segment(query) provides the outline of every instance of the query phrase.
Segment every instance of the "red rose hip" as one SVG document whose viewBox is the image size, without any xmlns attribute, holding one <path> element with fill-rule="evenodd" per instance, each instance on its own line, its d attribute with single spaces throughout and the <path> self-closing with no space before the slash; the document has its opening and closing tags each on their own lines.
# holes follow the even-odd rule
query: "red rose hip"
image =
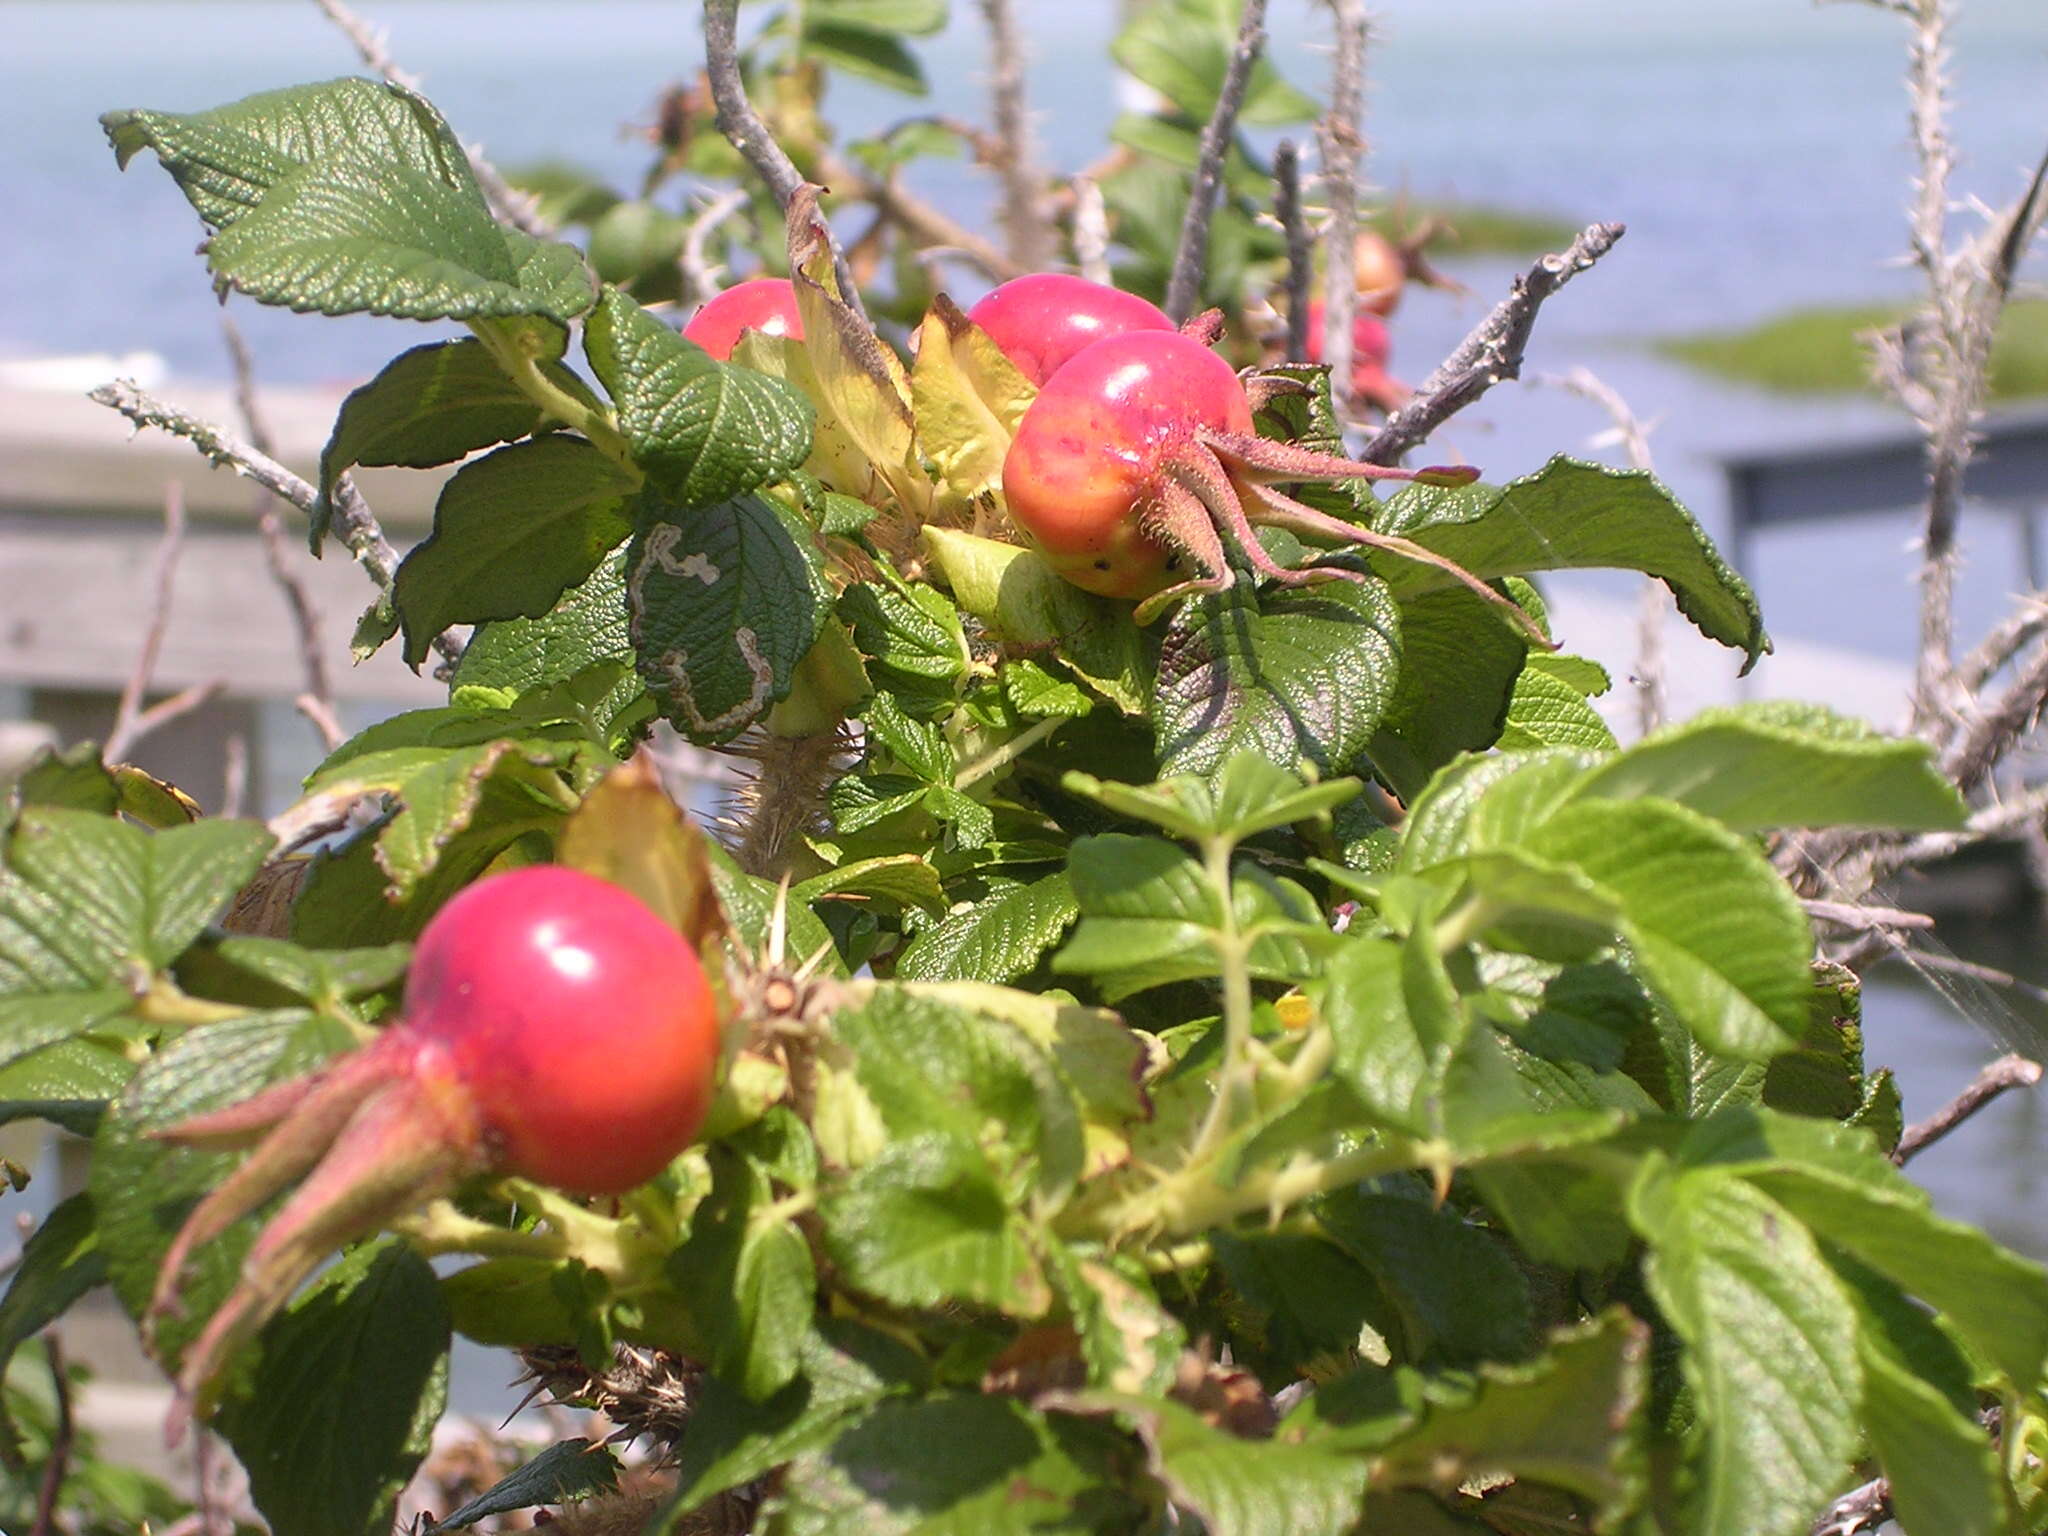
<svg viewBox="0 0 2048 1536">
<path fill-rule="evenodd" d="M 682 335 L 720 361 L 728 360 L 744 331 L 755 330 L 771 336 L 787 336 L 801 341 L 804 333 L 793 286 L 789 279 L 763 279 L 746 281 L 725 290 L 708 300 L 683 328 Z"/>
<path fill-rule="evenodd" d="M 498 1164 L 509 1171 L 581 1194 L 620 1193 L 658 1174 L 694 1137 L 711 1099 L 721 1043 L 712 993 L 696 956 L 682 937 L 622 888 L 562 866 L 541 866 L 496 875 L 464 889 L 437 914 L 419 940 L 407 986 L 404 1029 L 441 1046 L 473 1100 Z"/>
<path fill-rule="evenodd" d="M 1038 273 L 1016 278 L 992 290 L 967 312 L 1034 386 L 1043 386 L 1064 364 L 1086 348 L 1109 337 L 1135 331 L 1173 331 L 1177 328 L 1165 313 L 1144 298 L 1067 273 Z"/>
</svg>

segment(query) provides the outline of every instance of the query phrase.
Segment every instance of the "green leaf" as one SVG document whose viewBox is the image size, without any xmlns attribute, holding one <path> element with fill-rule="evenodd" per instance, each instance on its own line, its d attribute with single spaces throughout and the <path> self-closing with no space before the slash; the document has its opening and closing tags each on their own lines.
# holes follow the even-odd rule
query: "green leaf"
<svg viewBox="0 0 2048 1536">
<path fill-rule="evenodd" d="M 469 339 L 432 343 L 403 352 L 370 381 L 346 397 L 321 457 L 318 504 L 312 514 L 311 544 L 317 555 L 331 518 L 329 499 L 339 478 L 356 465 L 425 468 L 454 462 L 481 448 L 517 439 L 538 431 L 546 416 L 505 374 L 479 340 Z M 564 388 L 581 384 L 551 359 L 542 366 Z M 568 333 L 551 324 L 553 359 L 559 359 Z"/>
<path fill-rule="evenodd" d="M 1546 667 L 1544 657 L 1532 656 L 1516 681 L 1499 745 L 1505 751 L 1558 747 L 1590 751 L 1611 751 L 1618 745 L 1610 728 L 1578 688 Z"/>
<path fill-rule="evenodd" d="M 1019 647 L 1055 647 L 1068 668 L 1126 714 L 1143 714 L 1149 686 L 1143 641 L 1126 604 L 1089 594 L 1057 575 L 1035 551 L 928 523 L 921 536 L 962 611 L 971 613 L 996 637 Z"/>
<path fill-rule="evenodd" d="M 1362 583 L 1339 581 L 1262 593 L 1246 580 L 1225 593 L 1200 596 L 1180 604 L 1163 635 L 1150 714 L 1158 736 L 1161 774 L 1204 773 L 1239 751 L 1253 751 L 1288 769 L 1305 760 L 1329 774 L 1345 772 L 1362 756 L 1392 697 L 1401 652 L 1398 612 L 1385 584 L 1374 580 Z"/>
<path fill-rule="evenodd" d="M 446 1399 L 449 1322 L 430 1266 L 400 1239 L 386 1239 L 360 1246 L 328 1270 L 262 1333 L 261 1356 L 245 1390 L 224 1403 L 216 1421 L 249 1475 L 252 1498 L 274 1529 L 312 1536 L 356 1536 L 389 1522 L 396 1499 L 423 1458 Z"/>
<path fill-rule="evenodd" d="M 451 680 L 451 689 L 493 688 L 515 695 L 581 674 L 602 662 L 632 659 L 625 596 L 625 549 L 620 550 L 600 563 L 588 579 L 566 592 L 547 616 L 535 619 L 494 621 L 480 627 L 467 646 Z M 633 694 L 640 690 L 629 674 L 626 681 Z"/>
<path fill-rule="evenodd" d="M 1373 768 L 1398 793 L 1412 801 L 1433 774 L 1464 752 L 1481 752 L 1499 739 L 1530 648 L 1519 632 L 1500 622 L 1492 607 L 1463 585 L 1404 595 L 1398 600 L 1402 658 L 1393 692 L 1367 750 Z"/>
<path fill-rule="evenodd" d="M 879 31 L 916 36 L 932 36 L 944 30 L 948 16 L 948 0 L 809 0 L 807 7 L 809 14 L 842 23 L 863 26 Z"/>
<path fill-rule="evenodd" d="M 264 979 L 310 1003 L 332 1009 L 353 999 L 395 988 L 405 973 L 411 952 L 410 945 L 393 944 L 361 949 L 313 950 L 280 939 L 240 936 L 224 939 L 217 948 L 222 960 Z"/>
<path fill-rule="evenodd" d="M 1811 936 L 1800 904 L 1753 843 L 1671 802 L 1650 799 L 1624 802 L 1579 800 L 1542 823 L 1523 844 L 1536 857 L 1576 867 L 1619 903 L 1639 974 L 1667 996 L 1684 1021 L 1712 1050 L 1732 1055 L 1763 1059 L 1799 1041 L 1806 1021 Z"/>
<path fill-rule="evenodd" d="M 676 1495 L 657 1530 L 675 1532 L 678 1519 L 722 1491 L 749 1482 L 810 1449 L 826 1444 L 847 1419 L 886 1397 L 921 1385 L 922 1361 L 897 1338 L 841 1321 L 825 1319 L 799 1341 L 804 1373 L 766 1403 L 756 1404 L 714 1376 L 705 1377 L 678 1458 Z"/>
<path fill-rule="evenodd" d="M 457 186 L 436 174 L 354 152 L 338 152 L 289 172 L 268 189 L 261 202 L 216 234 L 206 247 L 209 268 L 219 281 L 262 302 L 331 315 L 366 313 L 421 320 L 545 315 L 564 322 L 591 308 L 595 286 L 579 252 L 567 245 L 543 243 L 497 223 L 473 180 Z"/>
<path fill-rule="evenodd" d="M 587 580 L 602 560 L 633 531 L 628 506 L 636 487 L 627 474 L 583 439 L 553 434 L 500 449 L 461 468 L 444 486 L 436 504 L 433 533 L 407 555 L 396 572 L 393 599 L 404 626 L 406 663 L 416 669 L 426 657 L 433 638 L 452 624 L 546 616 L 567 590 Z"/>
<path fill-rule="evenodd" d="M 1898 1288 L 1852 1260 L 1837 1257 L 1837 1269 L 1859 1310 L 1858 1348 L 1864 1386 L 1860 1417 L 1891 1487 L 1892 1507 L 1905 1531 L 1992 1536 L 2018 1528 L 2010 1513 L 1998 1455 L 1979 1417 L 1970 1364 L 1933 1319 L 1906 1299 Z"/>
<path fill-rule="evenodd" d="M 1154 824 L 1176 836 L 1198 842 L 1214 838 L 1244 840 L 1261 832 L 1315 819 L 1352 800 L 1364 788 L 1360 781 L 1345 778 L 1318 784 L 1249 751 L 1233 755 L 1212 778 L 1182 774 L 1145 787 L 1110 783 L 1076 772 L 1064 776 L 1063 787 L 1126 816 Z"/>
<path fill-rule="evenodd" d="M 840 595 L 837 612 L 851 632 L 853 642 L 879 679 L 905 697 L 900 702 L 927 714 L 926 702 L 936 709 L 950 709 L 958 682 L 968 672 L 970 653 L 957 609 L 943 594 L 925 584 L 871 581 L 852 584 Z"/>
<path fill-rule="evenodd" d="M 816 1278 L 808 1242 L 788 1218 L 763 1219 L 775 1195 L 766 1173 L 734 1149 L 716 1145 L 709 1149 L 714 1186 L 692 1215 L 688 1240 L 671 1256 L 668 1271 L 707 1347 L 709 1368 L 759 1402 L 785 1387 L 800 1369 L 800 1351 L 813 1310 Z"/>
<path fill-rule="evenodd" d="M 120 1093 L 134 1074 L 137 1065 L 112 1043 L 92 1038 L 69 1038 L 35 1050 L 0 1070 L 0 1125 L 34 1117 L 89 1138 L 94 1132 L 109 1100 Z"/>
<path fill-rule="evenodd" d="M 1446 1384 L 1430 1390 L 1430 1407 L 1419 1428 L 1382 1451 L 1380 1484 L 1406 1482 L 1435 1487 L 1491 1485 L 1504 1476 L 1566 1490 L 1598 1505 L 1595 1528 L 1606 1529 L 1623 1518 L 1637 1499 L 1644 1474 L 1641 1412 L 1648 1388 L 1649 1329 L 1617 1307 L 1586 1324 L 1551 1335 L 1549 1350 L 1526 1365 L 1486 1365 L 1463 1392 Z"/>
<path fill-rule="evenodd" d="M 468 1501 L 444 1519 L 427 1527 L 426 1536 L 466 1528 L 489 1516 L 544 1505 L 561 1504 L 615 1489 L 619 1467 L 617 1457 L 605 1446 L 574 1438 L 551 1445 L 482 1494 Z"/>
<path fill-rule="evenodd" d="M 110 816 L 120 807 L 120 790 L 108 766 L 102 761 L 99 744 L 85 740 L 65 749 L 45 748 L 15 775 L 5 795 L 0 795 L 0 822 L 11 820 L 13 812 L 25 806 L 44 806 L 85 811 Z"/>
<path fill-rule="evenodd" d="M 1207 121 L 1218 97 L 1234 46 L 1240 10 L 1233 0 L 1157 0 L 1140 11 L 1111 47 L 1117 63 L 1139 80 L 1159 91 L 1185 116 L 1199 122 Z M 1263 127 L 1311 120 L 1319 113 L 1318 103 L 1286 83 L 1262 56 L 1253 68 L 1240 117 L 1243 122 Z"/>
<path fill-rule="evenodd" d="M 628 557 L 627 602 L 640 673 L 672 722 L 693 740 L 709 744 L 729 740 L 789 694 L 795 670 L 830 616 L 832 595 L 807 526 L 773 498 L 752 493 L 690 511 L 668 507 L 650 492 Z"/>
<path fill-rule="evenodd" d="M 49 1212 L 23 1246 L 4 1298 L 0 1298 L 0 1375 L 4 1375 L 17 1350 L 107 1278 L 105 1255 L 99 1249 L 95 1210 L 90 1195 L 82 1192 L 65 1200 Z M 0 1399 L 0 1459 L 13 1465 L 19 1456 L 19 1436 L 6 1414 L 4 1399 Z"/>
<path fill-rule="evenodd" d="M 1821 706 L 1785 701 L 1761 701 L 1740 706 L 1705 710 L 1634 745 L 1589 773 L 1577 792 L 1582 796 L 1620 799 L 1653 796 L 1676 801 L 1740 831 L 1849 825 L 1914 830 L 1950 830 L 1963 825 L 1968 811 L 1952 785 L 1942 776 L 1925 742 L 1887 737 Z"/>
<path fill-rule="evenodd" d="M 390 898 L 404 902 L 453 850 L 464 855 L 457 865 L 491 855 L 530 830 L 553 830 L 576 802 L 570 783 L 590 781 L 610 763 L 610 755 L 594 743 L 495 736 L 478 745 L 449 748 L 436 746 L 398 747 L 335 759 L 308 780 L 308 793 L 392 793 L 404 806 L 374 834 L 376 864 L 388 878 Z M 360 936 L 337 937 L 334 948 L 364 941 Z"/>
<path fill-rule="evenodd" d="M 1254 1362 L 1265 1380 L 1292 1380 L 1321 1355 L 1346 1355 L 1357 1348 L 1364 1327 L 1371 1325 L 1384 1335 L 1386 1304 L 1371 1275 L 1336 1245 L 1316 1235 L 1281 1232 L 1234 1233 L 1218 1229 L 1209 1237 L 1217 1261 L 1231 1288 L 1232 1331 L 1238 1360 Z"/>
<path fill-rule="evenodd" d="M 898 38 L 864 25 L 842 23 L 806 14 L 800 41 L 804 51 L 830 66 L 876 82 L 905 94 L 923 96 L 927 90 L 924 72 L 915 54 Z"/>
<path fill-rule="evenodd" d="M 1746 1178 L 1815 1232 L 1941 1312 L 1945 1323 L 2015 1383 L 2038 1381 L 2048 1366 L 2048 1270 L 2003 1248 L 1974 1228 L 1938 1217 L 1924 1193 L 1876 1151 L 1866 1133 L 1826 1122 L 1753 1109 L 1727 1112 L 1696 1126 L 1678 1151 L 1683 1162 Z"/>
<path fill-rule="evenodd" d="M 999 983 L 1011 982 L 1031 973 L 1079 914 L 1069 877 L 1061 871 L 1029 883 L 1008 887 L 920 932 L 900 954 L 893 974 L 906 981 L 957 979 Z"/>
<path fill-rule="evenodd" d="M 1165 1484 L 1176 1506 L 1202 1521 L 1207 1531 L 1235 1536 L 1316 1536 L 1353 1529 L 1366 1491 L 1367 1466 L 1364 1459 L 1310 1444 L 1245 1439 L 1210 1425 L 1204 1418 L 1176 1401 L 1091 1393 L 1073 1399 L 1075 1406 L 1113 1413 L 1137 1432 L 1151 1452 L 1153 1473 Z"/>
<path fill-rule="evenodd" d="M 7 843 L 0 875 L 0 1065 L 58 1041 L 95 1030 L 126 1011 L 139 987 L 175 960 L 261 864 L 273 841 L 264 827 L 248 822 L 210 821 L 152 834 L 108 817 L 72 810 L 32 807 L 22 812 Z"/>
<path fill-rule="evenodd" d="M 799 468 L 810 453 L 813 412 L 806 398 L 785 382 L 717 361 L 618 290 L 607 287 L 585 327 L 585 349 L 593 368 L 618 408 L 620 424 L 637 462 L 676 508 L 691 509 L 728 501 Z"/>
<path fill-rule="evenodd" d="M 269 192 L 299 168 L 340 156 L 359 157 L 424 174 L 453 189 L 475 189 L 467 159 L 449 126 L 425 98 L 398 86 L 353 77 L 255 94 L 226 106 L 195 114 L 172 114 L 139 109 L 106 113 L 100 120 L 122 168 L 143 148 L 152 148 L 204 221 L 223 229 L 262 203 Z"/>
<path fill-rule="evenodd" d="M 201 1152 L 170 1146 L 150 1134 L 199 1113 L 242 1101 L 277 1080 L 309 1071 L 356 1042 L 350 1031 L 336 1021 L 298 1009 L 261 1013 L 192 1030 L 144 1063 L 126 1093 L 110 1107 L 96 1134 L 89 1180 L 110 1282 L 130 1316 L 141 1317 L 150 1299 L 162 1260 L 191 1206 L 220 1183 L 238 1161 L 238 1154 Z M 162 1359 L 173 1362 L 235 1283 L 252 1232 L 245 1222 L 193 1255 L 180 1291 L 185 1312 L 159 1320 L 154 1341 Z"/>
<path fill-rule="evenodd" d="M 782 1476 L 773 1528 L 790 1536 L 831 1536 L 858 1531 L 863 1536 L 1087 1536 L 1134 1530 L 1142 1498 L 1129 1485 L 1142 1479 L 1126 1440 L 1087 1420 L 1038 1413 L 1009 1398 L 953 1392 L 915 1401 L 892 1399 L 876 1405 L 828 1446 L 796 1457 Z"/>
<path fill-rule="evenodd" d="M 1527 1282 L 1506 1245 L 1450 1211 L 1407 1196 L 1353 1191 L 1335 1193 L 1316 1204 L 1316 1223 L 1338 1247 L 1373 1276 L 1395 1311 L 1400 1337 L 1388 1340 L 1401 1360 L 1436 1365 L 1471 1365 L 1483 1360 L 1522 1359 L 1534 1350 L 1533 1311 Z"/>
<path fill-rule="evenodd" d="M 1078 685 L 1068 681 L 1028 658 L 1018 658 L 1002 664 L 1001 679 L 1005 700 L 1021 715 L 1029 719 L 1078 718 L 1092 711 L 1094 700 Z"/>
<path fill-rule="evenodd" d="M 1651 1245 L 1644 1276 L 1661 1312 L 1685 1344 L 1682 1367 L 1697 1399 L 1698 1417 L 1689 1438 L 1693 1483 L 1687 1529 L 1752 1533 L 1756 1536 L 1803 1536 L 1815 1514 L 1841 1486 L 1857 1442 L 1856 1405 L 1861 1395 L 1854 1308 L 1810 1233 L 1794 1214 L 1745 1181 L 1714 1170 L 1670 1176 L 1651 1171 L 1630 1193 L 1630 1218 Z"/>
<path fill-rule="evenodd" d="M 821 1203 L 826 1247 L 845 1283 L 885 1301 L 911 1307 L 986 1306 L 1024 1319 L 1043 1315 L 1053 1300 L 1049 1285 L 1034 1252 L 1034 1233 L 1010 1206 L 994 1171 L 972 1146 L 939 1134 L 893 1140 L 876 1160 L 853 1173 Z"/>
<path fill-rule="evenodd" d="M 908 1138 L 929 1132 L 944 1133 L 981 1150 L 1020 1194 L 1027 1181 L 1047 1200 L 1058 1200 L 1080 1175 L 1083 1149 L 1078 1107 L 1043 1049 L 1010 1020 L 950 1004 L 928 994 L 883 986 L 857 1008 L 843 1008 L 834 1016 L 833 1037 L 851 1056 L 854 1074 L 893 1136 Z"/>
<path fill-rule="evenodd" d="M 1546 570 L 1609 567 L 1639 570 L 1660 578 L 1675 594 L 1680 611 L 1711 639 L 1745 652 L 1750 665 L 1770 647 L 1748 584 L 1725 563 L 1691 515 L 1648 472 L 1616 469 L 1557 456 L 1539 471 L 1501 486 L 1407 487 L 1383 504 L 1375 524 L 1381 532 L 1407 537 L 1486 579 Z M 1440 588 L 1451 579 L 1432 567 L 1411 562 L 1388 563 L 1388 575 L 1405 602 L 1412 593 Z"/>
</svg>

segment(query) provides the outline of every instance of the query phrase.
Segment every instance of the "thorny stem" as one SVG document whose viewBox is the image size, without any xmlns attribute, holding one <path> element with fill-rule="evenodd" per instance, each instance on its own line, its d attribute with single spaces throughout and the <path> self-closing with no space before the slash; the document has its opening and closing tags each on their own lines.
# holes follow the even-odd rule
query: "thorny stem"
<svg viewBox="0 0 2048 1536">
<path fill-rule="evenodd" d="M 1207 266 L 1210 229 L 1226 156 L 1234 140 L 1236 124 L 1254 68 L 1264 48 L 1266 0 L 1245 0 L 1236 43 L 1211 115 L 1202 132 L 1196 170 L 1173 261 L 1163 307 L 1170 318 L 1179 324 L 1195 312 Z"/>
<path fill-rule="evenodd" d="M 1302 209 L 1298 151 L 1292 140 L 1283 140 L 1276 148 L 1273 165 L 1276 189 L 1275 214 L 1286 239 L 1288 265 L 1285 289 L 1288 304 L 1286 356 L 1291 363 L 1307 360 L 1312 258 L 1312 241 Z"/>
<path fill-rule="evenodd" d="M 1167 1237 L 1204 1232 L 1251 1213 L 1275 1215 L 1314 1196 L 1388 1173 L 1429 1164 L 1442 1148 L 1395 1138 L 1321 1160 L 1305 1159 L 1275 1170 L 1253 1173 L 1235 1185 L 1225 1186 L 1207 1169 L 1190 1164 L 1172 1177 L 1102 1211 L 1097 1224 L 1109 1235 L 1151 1231 Z"/>
<path fill-rule="evenodd" d="M 716 106 L 716 123 L 720 132 L 762 178 L 784 210 L 806 180 L 750 103 L 741 73 L 736 32 L 738 0 L 705 0 L 703 10 L 706 68 Z M 831 249 L 843 301 L 865 321 L 866 316 L 843 251 L 835 240 Z"/>
<path fill-rule="evenodd" d="M 1013 0 L 979 0 L 990 37 L 991 61 L 990 89 L 998 157 L 997 169 L 1004 186 L 1003 224 L 1010 258 L 1027 270 L 1037 270 L 1047 265 L 1049 224 L 1040 207 L 1039 181 L 1032 164 L 1030 122 L 1025 90 L 1024 46 L 1017 27 Z"/>
<path fill-rule="evenodd" d="M 1330 105 L 1318 128 L 1325 201 L 1330 212 L 1325 232 L 1324 317 L 1323 359 L 1330 368 L 1333 396 L 1342 408 L 1350 402 L 1353 353 L 1353 326 L 1356 298 L 1354 252 L 1357 224 L 1357 181 L 1363 146 L 1361 128 L 1364 62 L 1370 24 L 1363 0 L 1326 0 L 1338 26 Z"/>
</svg>

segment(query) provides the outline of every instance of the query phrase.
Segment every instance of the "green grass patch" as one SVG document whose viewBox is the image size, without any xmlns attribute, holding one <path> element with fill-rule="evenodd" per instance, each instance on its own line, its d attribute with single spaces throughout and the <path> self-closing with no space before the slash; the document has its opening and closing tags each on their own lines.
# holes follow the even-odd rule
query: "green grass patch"
<svg viewBox="0 0 2048 1536">
<path fill-rule="evenodd" d="M 1555 216 L 1473 204 L 1405 200 L 1373 221 L 1384 232 L 1395 237 L 1429 217 L 1440 220 L 1451 232 L 1431 251 L 1440 258 L 1501 254 L 1534 256 L 1565 247 L 1577 234 L 1581 226 Z"/>
<path fill-rule="evenodd" d="M 1780 393 L 1831 393 L 1874 392 L 1868 352 L 1861 335 L 1897 323 L 1906 311 L 1893 306 L 1855 306 L 1797 310 L 1741 332 L 1666 339 L 1655 344 L 1658 351 L 1720 376 Z M 2027 301 L 2008 306 L 1993 353 L 1990 386 L 1992 400 L 2012 400 L 2048 394 L 2048 301 Z"/>
</svg>

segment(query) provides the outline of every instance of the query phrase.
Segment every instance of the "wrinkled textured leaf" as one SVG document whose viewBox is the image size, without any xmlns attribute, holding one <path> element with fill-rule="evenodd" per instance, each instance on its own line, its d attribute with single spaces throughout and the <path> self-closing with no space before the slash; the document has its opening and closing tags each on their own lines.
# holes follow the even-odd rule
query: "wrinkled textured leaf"
<svg viewBox="0 0 2048 1536">
<path fill-rule="evenodd" d="M 1401 652 L 1397 610 L 1384 584 L 1332 581 L 1307 588 L 1260 592 L 1244 581 L 1227 592 L 1188 600 L 1173 614 L 1162 640 L 1151 711 L 1163 774 L 1209 771 L 1238 751 L 1253 751 L 1286 768 L 1307 760 L 1328 774 L 1345 772 L 1363 755 L 1392 695 Z"/>
<path fill-rule="evenodd" d="M 628 556 L 626 597 L 640 673 L 672 722 L 693 740 L 708 743 L 729 740 L 789 694 L 796 668 L 830 617 L 832 596 L 807 526 L 772 497 L 749 494 L 688 511 L 649 496 Z"/>
<path fill-rule="evenodd" d="M 318 1536 L 355 1536 L 389 1519 L 397 1497 L 425 1455 L 446 1399 L 449 1338 L 448 1316 L 430 1266 L 401 1240 L 387 1239 L 363 1245 L 337 1262 L 265 1329 L 247 1391 L 224 1402 L 217 1421 L 249 1475 L 252 1498 L 274 1528 Z"/>
<path fill-rule="evenodd" d="M 1406 536 L 1486 579 L 1546 570 L 1610 567 L 1640 570 L 1660 578 L 1672 589 L 1681 612 L 1708 637 L 1745 652 L 1751 665 L 1770 646 L 1748 584 L 1724 562 L 1691 515 L 1648 472 L 1616 469 L 1559 456 L 1538 471 L 1502 486 L 1408 486 L 1382 505 L 1375 524 L 1381 532 Z M 1401 597 L 1442 587 L 1452 579 L 1431 567 L 1411 562 L 1389 562 L 1388 575 Z"/>
<path fill-rule="evenodd" d="M 559 1504 L 609 1490 L 616 1485 L 619 1462 L 609 1449 L 577 1437 L 551 1445 L 492 1487 L 428 1528 L 425 1536 L 465 1528 L 489 1516 L 544 1505 Z"/>
<path fill-rule="evenodd" d="M 616 289 L 607 288 L 586 326 L 585 347 L 593 369 L 617 405 L 620 424 L 636 460 L 678 509 L 698 508 L 736 498 L 800 466 L 810 452 L 812 411 L 800 393 L 780 381 L 714 359 Z"/>
<path fill-rule="evenodd" d="M 569 588 L 579 586 L 632 530 L 628 509 L 635 482 L 583 439 L 554 434 L 501 449 L 460 469 L 445 485 L 437 502 L 433 533 L 407 555 L 397 570 L 393 597 L 405 633 L 404 658 L 415 669 L 426 659 L 433 638 L 452 624 L 546 616 Z"/>
</svg>

